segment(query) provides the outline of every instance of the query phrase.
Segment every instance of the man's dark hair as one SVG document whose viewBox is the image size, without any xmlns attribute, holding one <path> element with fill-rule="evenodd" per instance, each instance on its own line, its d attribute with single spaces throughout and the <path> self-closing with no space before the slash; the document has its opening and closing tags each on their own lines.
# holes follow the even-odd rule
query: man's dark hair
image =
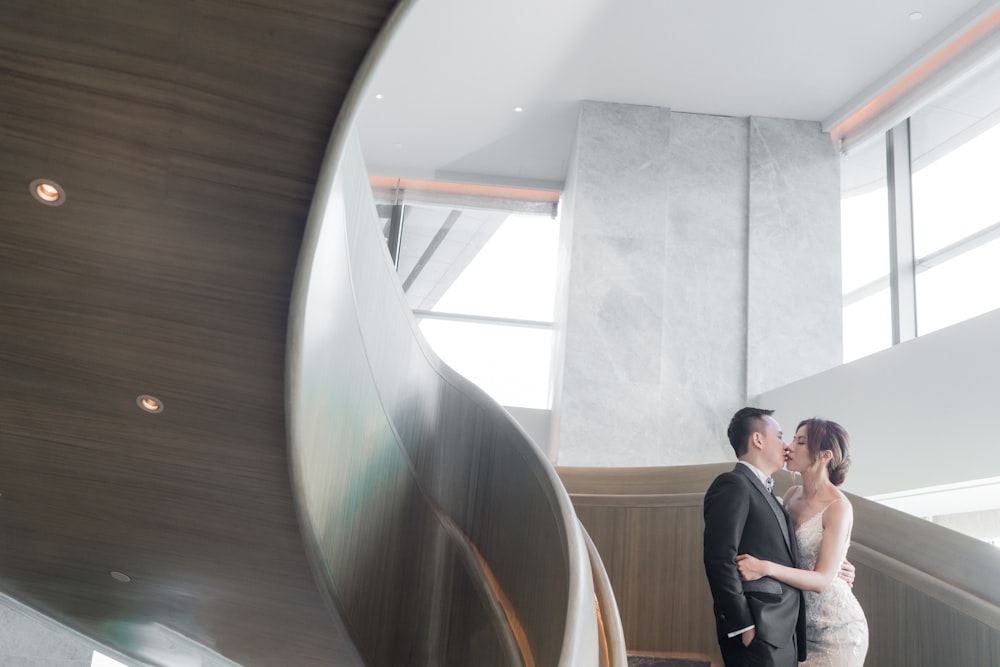
<svg viewBox="0 0 1000 667">
<path fill-rule="evenodd" d="M 728 438 L 738 458 L 747 453 L 749 437 L 754 431 L 763 431 L 762 418 L 773 414 L 774 410 L 770 410 L 750 407 L 744 407 L 735 413 L 730 422 L 727 432 Z"/>
</svg>

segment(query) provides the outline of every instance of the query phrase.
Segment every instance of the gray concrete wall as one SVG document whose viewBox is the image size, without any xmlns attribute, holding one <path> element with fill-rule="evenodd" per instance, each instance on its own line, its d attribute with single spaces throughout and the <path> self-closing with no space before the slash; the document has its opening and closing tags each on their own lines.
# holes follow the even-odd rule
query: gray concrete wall
<svg viewBox="0 0 1000 667">
<path fill-rule="evenodd" d="M 729 460 L 733 453 L 724 440 L 725 428 L 733 411 L 743 403 L 747 360 L 746 334 L 748 165 L 747 119 L 675 113 L 670 115 L 673 129 L 669 155 L 669 204 L 663 262 L 666 268 L 664 291 L 664 321 L 660 334 L 662 363 L 658 409 L 661 435 L 640 465 L 678 465 Z"/>
<path fill-rule="evenodd" d="M 564 320 L 561 383 L 553 421 L 559 465 L 682 465 L 728 460 L 732 455 L 724 436 L 729 416 L 752 394 L 839 364 L 841 355 L 839 240 L 839 159 L 817 123 L 676 113 L 660 108 L 584 101 L 581 108 L 575 157 L 570 169 L 563 219 L 571 250 Z M 794 330 L 797 320 L 809 325 Z"/>
<path fill-rule="evenodd" d="M 750 118 L 749 145 L 748 254 L 747 393 L 752 396 L 842 364 L 842 307 L 840 197 L 840 161 L 827 135 L 820 132 L 816 123 L 768 118 Z"/>
<path fill-rule="evenodd" d="M 610 447 L 616 450 L 609 457 L 620 465 L 645 458 L 651 439 L 659 436 L 661 333 L 665 268 L 663 253 L 668 200 L 667 181 L 670 111 L 660 108 L 586 102 L 581 107 L 576 152 L 576 195 L 571 206 L 571 262 L 568 285 L 564 360 L 558 436 L 559 464 L 596 464 Z"/>
</svg>

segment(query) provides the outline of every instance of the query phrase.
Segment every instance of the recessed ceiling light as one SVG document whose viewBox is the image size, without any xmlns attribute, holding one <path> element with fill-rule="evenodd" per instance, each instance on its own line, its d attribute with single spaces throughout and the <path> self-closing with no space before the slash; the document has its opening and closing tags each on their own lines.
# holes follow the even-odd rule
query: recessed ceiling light
<svg viewBox="0 0 1000 667">
<path fill-rule="evenodd" d="M 514 112 L 520 113 L 524 111 L 524 108 L 519 106 L 515 106 L 513 109 Z"/>
<path fill-rule="evenodd" d="M 384 99 L 384 96 L 381 94 L 376 94 L 375 97 L 376 100 L 380 100 Z"/>
<path fill-rule="evenodd" d="M 48 179 L 36 179 L 30 183 L 30 191 L 33 197 L 41 203 L 51 206 L 58 206 L 65 202 L 65 194 L 62 188 L 56 183 Z"/>
<path fill-rule="evenodd" d="M 139 408 L 150 413 L 158 413 L 163 411 L 163 403 L 157 398 L 150 395 L 141 395 L 137 397 L 136 402 Z"/>
<path fill-rule="evenodd" d="M 121 583 L 128 583 L 131 581 L 131 577 L 121 572 L 117 571 L 112 571 L 109 573 L 112 578 Z"/>
<path fill-rule="evenodd" d="M 917 11 L 910 13 L 909 17 L 911 21 L 918 21 L 922 19 L 923 17 L 923 13 L 918 11 Z"/>
</svg>

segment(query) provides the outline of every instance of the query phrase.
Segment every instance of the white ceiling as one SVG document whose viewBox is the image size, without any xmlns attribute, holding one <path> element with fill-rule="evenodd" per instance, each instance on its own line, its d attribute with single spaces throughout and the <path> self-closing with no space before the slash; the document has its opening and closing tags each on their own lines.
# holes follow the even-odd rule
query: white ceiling
<svg viewBox="0 0 1000 667">
<path fill-rule="evenodd" d="M 1000 4 L 973 0 L 668 0 L 417 0 L 392 40 L 374 76 L 358 122 L 367 161 L 373 174 L 402 177 L 558 186 L 563 180 L 575 130 L 578 101 L 585 99 L 662 106 L 678 111 L 737 116 L 753 115 L 824 121 L 939 39 Z M 916 22 L 909 15 L 919 11 L 924 17 Z"/>
</svg>

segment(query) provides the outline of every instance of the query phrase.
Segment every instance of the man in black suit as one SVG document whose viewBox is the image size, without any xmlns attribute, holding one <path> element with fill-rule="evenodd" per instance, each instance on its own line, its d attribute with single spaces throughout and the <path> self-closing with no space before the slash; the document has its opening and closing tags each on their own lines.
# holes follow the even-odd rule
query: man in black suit
<svg viewBox="0 0 1000 667">
<path fill-rule="evenodd" d="M 762 666 L 775 667 L 795 667 L 806 654 L 804 603 L 801 591 L 770 578 L 747 582 L 741 581 L 735 561 L 736 554 L 749 554 L 791 567 L 796 567 L 797 553 L 794 533 L 786 512 L 771 492 L 771 475 L 783 467 L 786 451 L 780 428 L 771 410 L 744 407 L 733 416 L 728 429 L 729 440 L 739 460 L 734 470 L 716 478 L 706 493 L 704 501 L 704 565 L 713 597 L 719 644 L 726 667 Z"/>
</svg>

